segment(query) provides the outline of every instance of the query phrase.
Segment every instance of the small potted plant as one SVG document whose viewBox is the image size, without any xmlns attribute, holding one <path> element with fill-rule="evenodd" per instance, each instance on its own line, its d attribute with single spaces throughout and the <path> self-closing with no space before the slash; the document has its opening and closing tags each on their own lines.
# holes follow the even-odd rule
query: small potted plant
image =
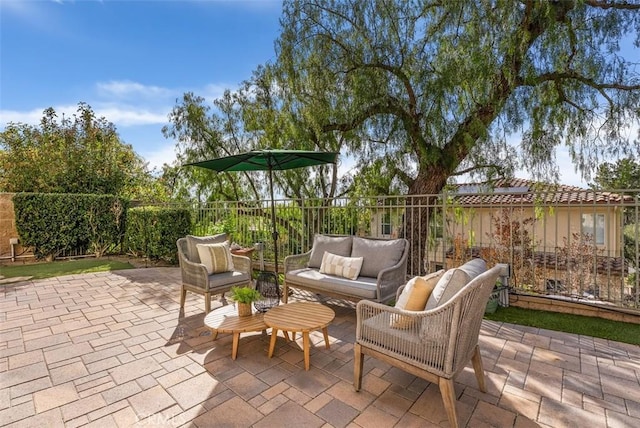
<svg viewBox="0 0 640 428">
<path fill-rule="evenodd" d="M 249 316 L 252 314 L 252 310 L 251 306 L 253 302 L 261 299 L 262 297 L 260 293 L 256 290 L 250 287 L 236 287 L 231 287 L 231 299 L 237 302 L 238 314 L 240 316 Z"/>
</svg>

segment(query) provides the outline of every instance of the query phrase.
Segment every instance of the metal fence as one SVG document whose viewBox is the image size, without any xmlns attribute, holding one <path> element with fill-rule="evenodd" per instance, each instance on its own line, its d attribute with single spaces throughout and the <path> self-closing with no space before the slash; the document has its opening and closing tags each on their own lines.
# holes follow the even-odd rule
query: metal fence
<svg viewBox="0 0 640 428">
<path fill-rule="evenodd" d="M 388 238 L 403 237 L 410 241 L 411 252 L 408 267 L 408 277 L 459 265 L 472 257 L 482 257 L 490 263 L 507 263 L 512 267 L 509 286 L 520 292 L 550 295 L 560 298 L 639 309 L 640 303 L 638 265 L 640 226 L 640 190 L 601 192 L 578 190 L 547 190 L 535 192 L 512 187 L 484 193 L 477 188 L 460 187 L 454 192 L 431 195 L 324 199 L 276 200 L 276 217 L 279 236 L 279 263 L 287 255 L 309 251 L 316 233 L 339 234 Z M 225 231 L 231 234 L 233 241 L 246 248 L 260 242 L 265 244 L 264 258 L 268 267 L 273 267 L 274 255 L 269 201 L 239 201 L 188 205 L 192 212 L 193 234 L 204 235 Z"/>
</svg>

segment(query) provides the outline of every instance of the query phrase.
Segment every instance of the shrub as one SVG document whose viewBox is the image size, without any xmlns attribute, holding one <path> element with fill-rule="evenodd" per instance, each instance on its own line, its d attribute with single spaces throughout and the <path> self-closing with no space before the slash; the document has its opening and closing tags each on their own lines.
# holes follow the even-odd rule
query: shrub
<svg viewBox="0 0 640 428">
<path fill-rule="evenodd" d="M 127 217 L 127 223 L 125 241 L 125 247 L 128 253 L 138 256 L 146 257 L 152 260 L 163 260 L 173 263 L 177 263 L 177 252 L 176 241 L 190 233 L 191 226 L 190 210 L 175 208 L 143 207 L 130 208 Z"/>
<path fill-rule="evenodd" d="M 62 252 L 77 251 L 83 252 L 89 249 L 100 257 L 108 248 L 113 248 L 121 243 L 124 229 L 127 201 L 112 195 L 32 193 L 18 193 L 13 198 L 17 230 L 24 246 L 32 247 L 36 257 L 52 260 Z"/>
</svg>

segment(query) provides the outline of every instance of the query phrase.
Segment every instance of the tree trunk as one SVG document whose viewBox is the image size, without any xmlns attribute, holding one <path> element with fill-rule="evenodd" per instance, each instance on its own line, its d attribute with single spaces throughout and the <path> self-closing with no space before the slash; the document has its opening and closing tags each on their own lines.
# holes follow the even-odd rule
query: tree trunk
<svg viewBox="0 0 640 428">
<path fill-rule="evenodd" d="M 409 276 L 423 275 L 427 270 L 424 264 L 425 254 L 428 240 L 429 220 L 438 204 L 438 196 L 446 184 L 448 175 L 442 166 L 430 166 L 428 175 L 421 170 L 411 185 L 407 194 L 403 233 L 404 237 L 409 241 L 410 249 L 407 272 Z"/>
</svg>

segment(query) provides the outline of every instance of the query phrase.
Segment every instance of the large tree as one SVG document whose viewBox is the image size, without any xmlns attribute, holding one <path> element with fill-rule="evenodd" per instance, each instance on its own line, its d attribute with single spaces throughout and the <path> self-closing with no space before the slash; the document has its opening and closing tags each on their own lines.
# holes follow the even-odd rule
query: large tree
<svg viewBox="0 0 640 428">
<path fill-rule="evenodd" d="M 343 136 L 351 153 L 360 154 L 359 165 L 373 168 L 402 182 L 408 195 L 438 194 L 452 175 L 468 172 L 480 173 L 489 178 L 520 167 L 528 170 L 536 177 L 557 178 L 558 166 L 555 162 L 556 149 L 567 147 L 577 169 L 587 177 L 605 156 L 640 154 L 637 134 L 629 138 L 629 128 L 640 123 L 640 83 L 635 64 L 620 55 L 620 43 L 631 42 L 639 46 L 640 3 L 621 0 L 567 0 L 391 1 L 387 0 L 305 1 L 285 0 L 281 36 L 277 43 L 278 85 L 286 91 L 289 104 L 303 115 L 313 117 L 322 133 Z M 408 212 L 406 218 L 417 265 L 426 234 L 425 212 Z M 514 134 L 522 143 L 515 146 L 506 142 Z M 416 197 L 413 202 L 422 204 L 426 201 Z"/>
<path fill-rule="evenodd" d="M 603 189 L 607 190 L 616 189 L 640 189 L 640 163 L 631 157 L 620 159 L 614 163 L 606 162 L 598 165 L 593 181 L 590 186 L 595 189 Z"/>
<path fill-rule="evenodd" d="M 204 97 L 186 92 L 169 114 L 170 123 L 162 128 L 163 135 L 177 141 L 177 161 L 181 166 L 187 163 L 237 154 L 256 149 L 271 148 L 341 151 L 343 142 L 339 135 L 321 139 L 322 131 L 312 128 L 304 117 L 297 116 L 294 109 L 286 108 L 281 89 L 275 85 L 271 66 L 267 65 L 256 69 L 251 78 L 243 82 L 237 91 L 227 90 L 222 96 L 209 103 Z M 199 201 L 216 200 L 262 200 L 269 196 L 265 172 L 234 172 L 218 174 L 211 171 L 192 167 L 182 167 L 175 178 L 183 192 L 189 187 Z M 279 171 L 274 174 L 274 182 L 282 196 L 298 200 L 318 197 L 330 199 L 339 195 L 339 190 L 336 165 L 326 165 L 313 168 Z"/>
<path fill-rule="evenodd" d="M 39 126 L 20 123 L 9 123 L 0 134 L 0 191 L 13 192 L 76 193 L 111 194 L 137 199 L 146 198 L 151 194 L 157 197 L 164 194 L 163 188 L 148 171 L 142 158 L 136 154 L 131 146 L 122 142 L 114 125 L 102 117 L 98 118 L 88 104 L 79 103 L 76 115 L 60 119 L 52 107 L 45 110 Z"/>
</svg>

